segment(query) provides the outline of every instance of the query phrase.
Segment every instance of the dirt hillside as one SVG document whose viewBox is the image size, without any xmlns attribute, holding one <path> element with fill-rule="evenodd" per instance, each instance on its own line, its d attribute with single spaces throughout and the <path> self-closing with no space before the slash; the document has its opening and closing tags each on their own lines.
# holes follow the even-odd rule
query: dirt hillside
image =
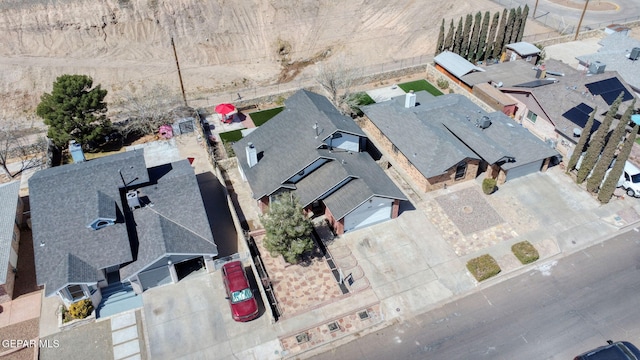
<svg viewBox="0 0 640 360">
<path fill-rule="evenodd" d="M 485 0 L 472 1 L 460 0 L 443 1 L 423 0 L 354 0 L 346 1 L 324 0 L 169 0 L 2 0 L 0 4 L 0 45 L 0 99 L 3 105 L 0 111 L 0 118 L 21 120 L 25 126 L 37 126 L 41 121 L 32 114 L 41 94 L 49 91 L 56 77 L 63 74 L 87 74 L 109 91 L 107 102 L 118 102 L 123 92 L 141 92 L 160 82 L 179 90 L 177 71 L 169 38 L 174 38 L 187 93 L 191 97 L 237 87 L 259 86 L 276 83 L 283 63 L 321 57 L 328 61 L 339 57 L 354 66 L 371 65 L 433 53 L 441 19 L 454 19 L 479 10 L 500 11 L 498 4 Z"/>
</svg>

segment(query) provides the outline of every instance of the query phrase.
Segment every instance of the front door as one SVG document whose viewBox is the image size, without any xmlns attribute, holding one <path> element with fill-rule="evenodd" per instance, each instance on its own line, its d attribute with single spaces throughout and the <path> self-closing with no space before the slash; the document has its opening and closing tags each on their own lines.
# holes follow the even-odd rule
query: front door
<svg viewBox="0 0 640 360">
<path fill-rule="evenodd" d="M 105 277 L 107 281 L 108 284 L 119 283 L 120 283 L 119 264 L 114 266 L 107 267 L 104 271 L 105 271 Z"/>
</svg>

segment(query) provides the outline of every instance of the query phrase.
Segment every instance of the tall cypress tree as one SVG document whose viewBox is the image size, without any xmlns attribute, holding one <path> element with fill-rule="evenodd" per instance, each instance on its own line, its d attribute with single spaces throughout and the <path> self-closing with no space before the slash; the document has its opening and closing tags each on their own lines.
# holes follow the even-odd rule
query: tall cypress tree
<svg viewBox="0 0 640 360">
<path fill-rule="evenodd" d="M 504 39 L 502 44 L 502 48 L 511 43 L 512 42 L 510 42 L 514 27 L 516 14 L 514 8 L 510 9 L 505 32 Z"/>
<path fill-rule="evenodd" d="M 436 57 L 440 52 L 441 54 L 442 50 L 444 43 L 444 30 L 445 32 L 444 23 L 445 25 L 444 19 L 442 19 L 442 23 L 441 25 L 437 43 L 435 53 Z"/>
<path fill-rule="evenodd" d="M 617 111 L 622 99 L 623 93 L 622 93 L 614 102 L 609 109 L 600 127 L 594 134 L 590 142 L 585 155 L 581 163 L 580 169 L 578 170 L 576 182 L 579 184 L 583 183 L 595 165 L 605 144 L 605 140 Z"/>
<path fill-rule="evenodd" d="M 475 57 L 473 61 L 475 62 L 479 61 L 484 58 L 485 49 L 487 42 L 487 36 L 489 25 L 490 17 L 490 13 L 488 10 L 484 15 L 481 27 L 480 35 L 479 35 L 477 48 Z"/>
<path fill-rule="evenodd" d="M 619 180 L 622 175 L 626 161 L 629 156 L 636 139 L 637 134 L 640 127 L 636 124 L 626 138 L 626 139 L 614 165 L 609 175 L 605 180 L 598 194 L 598 200 L 603 204 L 608 203 L 611 198 Z"/>
<path fill-rule="evenodd" d="M 529 8 L 527 4 L 525 4 L 521 16 L 521 23 L 518 34 L 516 39 L 516 43 L 522 41 L 523 36 L 528 16 Z"/>
<path fill-rule="evenodd" d="M 473 17 L 470 13 L 466 17 L 463 33 L 462 41 L 459 55 L 460 55 L 465 58 L 467 58 L 467 56 L 469 48 L 469 41 L 471 28 L 473 21 Z"/>
<path fill-rule="evenodd" d="M 451 51 L 453 43 L 454 27 L 454 25 L 453 20 L 451 20 L 449 29 L 448 30 L 443 46 L 442 51 Z"/>
<path fill-rule="evenodd" d="M 470 40 L 469 49 L 467 56 L 467 59 L 471 62 L 475 62 L 477 52 L 478 48 L 478 43 L 480 35 L 480 30 L 481 26 L 482 16 L 481 12 L 477 12 L 474 19 L 473 28 Z"/>
<path fill-rule="evenodd" d="M 512 31 L 511 37 L 509 43 L 515 43 L 519 32 L 522 20 L 521 17 L 522 13 L 521 12 L 521 7 L 519 6 L 516 10 L 515 14 L 514 25 Z"/>
<path fill-rule="evenodd" d="M 498 32 L 493 46 L 493 58 L 498 59 L 501 53 L 502 53 L 503 45 L 507 23 L 507 17 L 508 13 L 507 9 L 504 9 L 502 15 L 498 28 Z"/>
<path fill-rule="evenodd" d="M 580 137 L 568 162 L 566 171 L 567 173 L 574 169 L 580 157 L 584 151 L 588 140 L 593 132 L 593 127 L 595 116 L 597 112 L 597 106 L 591 113 L 583 129 Z"/>
<path fill-rule="evenodd" d="M 596 164 L 591 175 L 587 180 L 587 190 L 591 192 L 596 192 L 598 189 L 610 165 L 614 158 L 615 152 L 619 145 L 621 140 L 625 134 L 626 126 L 630 121 L 633 108 L 635 104 L 635 99 L 627 109 L 623 115 L 607 141 L 602 154 Z"/>
<path fill-rule="evenodd" d="M 485 64 L 489 58 L 493 56 L 494 45 L 496 40 L 495 38 L 500 16 L 500 12 L 496 12 L 493 17 L 491 25 L 488 37 L 487 35 L 486 47 L 484 55 L 484 58 Z"/>
<path fill-rule="evenodd" d="M 455 33 L 453 45 L 453 49 L 452 51 L 457 54 L 460 54 L 460 50 L 463 36 L 462 34 L 463 30 L 463 21 L 462 16 L 460 19 Z"/>
</svg>

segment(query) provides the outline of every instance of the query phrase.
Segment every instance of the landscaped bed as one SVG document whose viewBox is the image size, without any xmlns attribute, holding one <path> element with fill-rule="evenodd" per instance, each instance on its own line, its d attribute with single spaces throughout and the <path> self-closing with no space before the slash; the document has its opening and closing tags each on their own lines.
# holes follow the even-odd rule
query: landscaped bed
<svg viewBox="0 0 640 360">
<path fill-rule="evenodd" d="M 443 95 L 443 93 L 434 86 L 425 80 L 417 80 L 415 81 L 398 84 L 399 87 L 404 91 L 408 93 L 412 90 L 415 92 L 424 90 L 435 96 Z"/>
<path fill-rule="evenodd" d="M 515 256 L 519 259 L 522 264 L 528 264 L 535 261 L 539 259 L 539 253 L 532 244 L 527 241 L 523 241 L 513 245 L 511 249 Z"/>
<path fill-rule="evenodd" d="M 478 281 L 482 281 L 494 276 L 501 272 L 501 270 L 495 259 L 491 255 L 486 254 L 479 257 L 471 259 L 467 263 L 467 268 L 476 279 Z"/>
<path fill-rule="evenodd" d="M 258 127 L 262 125 L 282 111 L 284 110 L 284 107 L 280 107 L 276 108 L 260 111 L 249 114 L 254 123 L 256 127 Z"/>
</svg>

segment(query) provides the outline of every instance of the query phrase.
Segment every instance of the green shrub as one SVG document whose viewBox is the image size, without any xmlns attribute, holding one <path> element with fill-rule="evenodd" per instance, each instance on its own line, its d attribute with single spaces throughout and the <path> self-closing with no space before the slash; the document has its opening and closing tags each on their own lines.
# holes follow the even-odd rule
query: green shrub
<svg viewBox="0 0 640 360">
<path fill-rule="evenodd" d="M 489 178 L 485 178 L 482 183 L 482 189 L 485 194 L 489 195 L 493 193 L 496 189 L 496 185 L 497 183 L 496 179 Z"/>
<path fill-rule="evenodd" d="M 527 241 L 523 241 L 517 243 L 513 245 L 511 249 L 514 254 L 519 260 L 523 264 L 528 264 L 533 262 L 539 259 L 539 253 L 532 244 Z"/>
<path fill-rule="evenodd" d="M 79 319 L 83 319 L 89 316 L 93 312 L 94 308 L 90 299 L 85 299 L 78 302 L 74 303 L 70 305 L 67 314 L 67 318 L 70 320 Z"/>
<path fill-rule="evenodd" d="M 442 89 L 447 89 L 449 86 L 449 82 L 445 79 L 442 78 L 438 79 L 436 83 L 437 83 L 438 87 Z"/>
<path fill-rule="evenodd" d="M 477 281 L 482 281 L 494 276 L 501 272 L 501 270 L 494 258 L 487 254 L 486 254 L 479 257 L 472 259 L 467 262 L 467 268 L 473 275 Z"/>
</svg>

